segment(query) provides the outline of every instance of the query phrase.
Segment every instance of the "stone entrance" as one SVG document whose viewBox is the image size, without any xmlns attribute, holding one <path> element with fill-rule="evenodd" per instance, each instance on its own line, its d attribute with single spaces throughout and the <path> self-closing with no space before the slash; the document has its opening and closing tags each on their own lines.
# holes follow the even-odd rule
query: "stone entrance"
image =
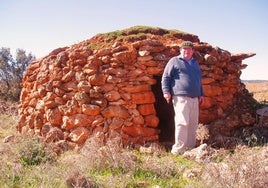
<svg viewBox="0 0 268 188">
<path fill-rule="evenodd" d="M 157 116 L 159 119 L 159 123 L 158 128 L 160 129 L 159 140 L 161 142 L 174 142 L 174 112 L 173 108 L 172 103 L 167 103 L 164 98 L 163 95 L 161 88 L 161 76 L 155 76 L 154 78 L 157 82 L 156 84 L 152 86 L 152 90 L 155 96 L 156 101 L 155 102 L 154 106 L 156 111 Z"/>
</svg>

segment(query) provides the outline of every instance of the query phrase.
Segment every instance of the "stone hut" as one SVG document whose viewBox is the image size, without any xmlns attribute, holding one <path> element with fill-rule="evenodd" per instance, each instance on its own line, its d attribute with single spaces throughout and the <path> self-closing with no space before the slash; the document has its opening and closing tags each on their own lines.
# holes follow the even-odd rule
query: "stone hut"
<svg viewBox="0 0 268 188">
<path fill-rule="evenodd" d="M 208 126 L 211 135 L 222 135 L 229 136 L 235 127 L 248 126 L 254 124 L 254 118 L 248 110 L 249 101 L 252 101 L 252 96 L 248 93 L 240 79 L 241 70 L 246 67 L 241 60 L 256 55 L 252 53 L 233 54 L 218 47 L 214 47 L 204 42 L 200 42 L 198 36 L 177 30 L 171 30 L 142 26 L 138 26 L 105 34 L 99 34 L 90 39 L 71 46 L 56 49 L 43 58 L 33 62 L 29 65 L 23 78 L 20 103 L 18 131 L 24 134 L 41 135 L 48 142 L 65 141 L 72 144 L 81 145 L 90 137 L 100 132 L 104 133 L 105 140 L 119 136 L 124 144 L 140 143 L 164 141 L 172 141 L 174 132 L 173 111 L 172 106 L 166 103 L 162 95 L 160 82 L 163 69 L 170 58 L 179 54 L 179 44 L 186 40 L 193 41 L 195 48 L 195 56 L 199 61 L 203 76 L 203 85 L 206 98 L 206 103 L 201 106 L 200 115 L 200 123 Z"/>
</svg>

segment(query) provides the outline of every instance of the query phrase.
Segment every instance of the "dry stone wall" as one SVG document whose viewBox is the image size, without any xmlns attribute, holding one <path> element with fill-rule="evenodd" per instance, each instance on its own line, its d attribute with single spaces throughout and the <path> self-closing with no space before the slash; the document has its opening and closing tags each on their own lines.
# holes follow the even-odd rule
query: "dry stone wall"
<svg viewBox="0 0 268 188">
<path fill-rule="evenodd" d="M 41 135 L 47 142 L 57 142 L 63 140 L 70 143 L 81 145 L 90 137 L 100 132 L 104 133 L 106 139 L 120 136 L 124 144 L 131 143 L 142 143 L 159 141 L 160 130 L 158 126 L 161 117 L 157 117 L 156 100 L 156 95 L 160 96 L 163 93 L 153 93 L 152 88 L 157 82 L 156 76 L 160 77 L 166 64 L 171 57 L 179 54 L 179 44 L 185 40 L 191 40 L 195 46 L 195 56 L 199 61 L 203 74 L 203 86 L 207 101 L 201 106 L 200 123 L 209 124 L 223 118 L 227 118 L 231 108 L 237 104 L 236 96 L 245 96 L 245 87 L 240 80 L 241 70 L 246 67 L 241 61 L 256 54 L 235 54 L 199 41 L 197 36 L 186 33 L 156 28 L 148 28 L 144 30 L 140 30 L 135 27 L 121 31 L 118 36 L 110 35 L 115 33 L 100 34 L 90 39 L 71 46 L 57 49 L 53 51 L 45 57 L 30 64 L 27 69 L 23 78 L 20 105 L 18 130 L 24 134 Z M 239 115 L 231 118 L 228 126 L 219 121 L 211 126 L 211 130 L 221 134 L 228 134 L 234 126 L 243 126 L 245 120 Z M 248 124 L 252 123 L 252 118 L 249 118 Z M 235 124 L 231 123 L 235 117 Z M 247 103 L 246 99 L 242 102 Z"/>
</svg>

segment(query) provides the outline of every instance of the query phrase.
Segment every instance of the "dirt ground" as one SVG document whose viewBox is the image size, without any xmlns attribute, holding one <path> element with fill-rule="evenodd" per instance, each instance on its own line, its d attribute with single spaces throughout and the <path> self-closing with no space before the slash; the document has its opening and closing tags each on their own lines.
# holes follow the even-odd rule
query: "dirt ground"
<svg viewBox="0 0 268 188">
<path fill-rule="evenodd" d="M 243 83 L 245 84 L 248 91 L 253 94 L 253 96 L 256 100 L 260 102 L 268 105 L 268 81 L 247 81 Z"/>
</svg>

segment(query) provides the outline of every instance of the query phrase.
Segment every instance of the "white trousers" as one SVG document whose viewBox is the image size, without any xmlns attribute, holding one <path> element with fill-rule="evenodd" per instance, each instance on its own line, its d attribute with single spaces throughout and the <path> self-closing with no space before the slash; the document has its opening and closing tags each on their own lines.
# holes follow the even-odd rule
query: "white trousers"
<svg viewBox="0 0 268 188">
<path fill-rule="evenodd" d="M 188 149 L 193 148 L 196 146 L 196 131 L 198 127 L 199 109 L 199 102 L 197 96 L 196 98 L 192 98 L 184 96 L 173 96 L 172 100 L 175 113 L 175 142 L 173 146 L 172 147 L 171 153 L 176 154 L 180 154 L 184 152 L 184 151 Z"/>
</svg>

